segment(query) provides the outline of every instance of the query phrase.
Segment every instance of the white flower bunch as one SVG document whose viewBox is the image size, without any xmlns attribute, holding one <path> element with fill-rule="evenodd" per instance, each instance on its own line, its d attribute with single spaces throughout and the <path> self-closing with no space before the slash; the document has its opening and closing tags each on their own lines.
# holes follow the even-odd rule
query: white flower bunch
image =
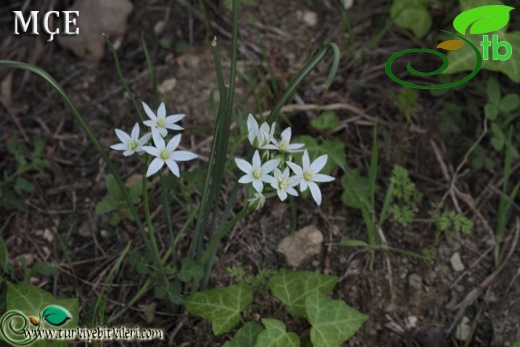
<svg viewBox="0 0 520 347">
<path fill-rule="evenodd" d="M 186 116 L 183 114 L 178 114 L 166 116 L 166 109 L 164 103 L 161 103 L 155 114 L 146 103 L 142 102 L 143 107 L 149 119 L 142 123 L 151 130 L 139 138 L 140 129 L 138 123 L 135 124 L 130 135 L 119 129 L 115 129 L 116 134 L 121 142 L 111 146 L 112 149 L 123 151 L 123 156 L 129 156 L 137 152 L 140 156 L 145 152 L 155 157 L 149 164 L 146 175 L 148 177 L 158 172 L 165 164 L 175 176 L 180 177 L 180 170 L 177 161 L 188 161 L 197 158 L 197 155 L 187 151 L 182 151 L 176 150 L 180 143 L 181 139 L 181 134 L 174 135 L 166 144 L 165 138 L 168 134 L 168 129 L 173 130 L 183 130 L 183 128 L 176 124 Z M 152 137 L 154 145 L 147 145 Z"/>
<path fill-rule="evenodd" d="M 322 197 L 320 189 L 316 183 L 333 181 L 334 177 L 319 173 L 327 163 L 328 155 L 322 155 L 311 163 L 308 152 L 302 143 L 290 143 L 292 134 L 291 128 L 284 129 L 277 140 L 275 136 L 275 123 L 270 126 L 266 123 L 259 125 L 253 116 L 249 114 L 247 122 L 248 132 L 248 138 L 251 145 L 257 149 L 254 154 L 251 163 L 243 159 L 234 158 L 238 168 L 245 173 L 238 182 L 244 184 L 251 184 L 254 189 L 254 196 L 247 200 L 254 209 L 260 209 L 264 205 L 266 198 L 277 195 L 282 202 L 287 199 L 288 195 L 299 196 L 295 187 L 299 186 L 300 192 L 304 192 L 309 188 L 312 196 L 317 204 L 321 205 Z M 293 162 L 293 154 L 303 152 L 302 161 L 302 167 Z M 272 192 L 264 193 L 264 183 L 267 184 L 267 189 L 271 188 Z M 261 156 L 259 150 L 263 152 Z"/>
</svg>

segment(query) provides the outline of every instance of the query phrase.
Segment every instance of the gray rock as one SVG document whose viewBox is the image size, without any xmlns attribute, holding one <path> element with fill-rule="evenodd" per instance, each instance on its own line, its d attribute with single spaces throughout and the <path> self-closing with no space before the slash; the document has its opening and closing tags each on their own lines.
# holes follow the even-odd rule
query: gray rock
<svg viewBox="0 0 520 347">
<path fill-rule="evenodd" d="M 278 244 L 277 251 L 285 257 L 288 265 L 295 268 L 300 266 L 316 255 L 322 254 L 323 233 L 314 226 L 308 226 L 285 238 Z"/>
<path fill-rule="evenodd" d="M 422 285 L 422 277 L 417 274 L 414 273 L 409 276 L 409 285 L 414 288 L 418 290 L 420 290 Z"/>
<path fill-rule="evenodd" d="M 455 252 L 450 259 L 451 264 L 454 271 L 459 272 L 464 270 L 465 268 L 463 264 L 462 263 L 460 255 L 458 252 Z"/>
</svg>

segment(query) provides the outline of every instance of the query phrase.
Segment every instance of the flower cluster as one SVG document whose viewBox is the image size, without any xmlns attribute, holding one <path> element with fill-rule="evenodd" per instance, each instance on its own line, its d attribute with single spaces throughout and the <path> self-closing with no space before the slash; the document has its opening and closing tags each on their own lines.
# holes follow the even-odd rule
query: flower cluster
<svg viewBox="0 0 520 347">
<path fill-rule="evenodd" d="M 166 144 L 165 138 L 168 134 L 168 129 L 178 131 L 184 129 L 176 123 L 183 119 L 186 115 L 180 114 L 166 116 L 166 109 L 164 103 L 161 103 L 156 113 L 153 112 L 147 104 L 143 102 L 143 107 L 149 119 L 142 123 L 150 128 L 150 132 L 146 133 L 141 137 L 139 137 L 140 130 L 138 122 L 135 124 L 130 135 L 119 129 L 115 129 L 116 134 L 121 142 L 111 146 L 112 149 L 123 151 L 123 156 L 129 156 L 135 153 L 142 154 L 145 152 L 155 157 L 149 164 L 146 175 L 148 177 L 156 173 L 166 165 L 175 176 L 180 177 L 180 171 L 177 161 L 188 161 L 197 158 L 197 155 L 187 151 L 182 151 L 176 150 L 180 143 L 181 139 L 181 134 L 174 135 Z M 147 145 L 152 137 L 154 145 Z"/>
<path fill-rule="evenodd" d="M 322 200 L 321 190 L 315 182 L 328 182 L 333 181 L 334 177 L 319 173 L 327 163 L 328 155 L 322 155 L 311 163 L 308 152 L 302 143 L 290 143 L 292 134 L 291 128 L 285 129 L 280 135 L 279 139 L 275 137 L 275 122 L 270 126 L 266 123 L 259 125 L 253 116 L 249 114 L 247 122 L 249 143 L 257 149 L 254 154 L 251 163 L 243 159 L 235 158 L 235 162 L 239 169 L 245 173 L 238 182 L 244 184 L 251 184 L 254 189 L 254 196 L 247 200 L 251 206 L 258 209 L 263 206 L 267 197 L 277 195 L 282 202 L 287 199 L 288 195 L 299 196 L 295 187 L 299 186 L 300 193 L 309 189 L 313 198 L 319 206 Z M 302 167 L 293 161 L 294 153 L 300 153 L 303 152 L 302 161 Z M 273 189 L 271 195 L 270 192 L 264 193 L 264 184 Z M 261 156 L 259 151 L 263 152 Z"/>
</svg>

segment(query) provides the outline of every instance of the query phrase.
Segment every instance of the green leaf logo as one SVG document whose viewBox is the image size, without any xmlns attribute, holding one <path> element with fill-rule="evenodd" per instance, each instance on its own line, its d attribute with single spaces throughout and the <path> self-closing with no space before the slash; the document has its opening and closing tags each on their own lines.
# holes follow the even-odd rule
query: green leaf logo
<svg viewBox="0 0 520 347">
<path fill-rule="evenodd" d="M 506 26 L 510 19 L 509 12 L 515 8 L 503 5 L 489 5 L 487 6 L 481 6 L 463 12 L 456 17 L 453 22 L 453 26 L 460 34 L 465 35 L 467 29 L 470 28 L 470 34 L 483 34 L 499 30 Z"/>
<path fill-rule="evenodd" d="M 72 318 L 69 312 L 60 306 L 54 305 L 52 305 L 45 308 L 42 314 L 44 320 L 48 322 L 50 324 L 55 326 L 59 326 L 63 324 L 68 320 Z"/>
</svg>

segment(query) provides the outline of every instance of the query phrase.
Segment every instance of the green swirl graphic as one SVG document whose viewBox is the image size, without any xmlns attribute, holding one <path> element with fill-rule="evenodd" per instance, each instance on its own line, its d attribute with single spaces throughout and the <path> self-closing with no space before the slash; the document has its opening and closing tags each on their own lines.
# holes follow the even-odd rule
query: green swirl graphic
<svg viewBox="0 0 520 347">
<path fill-rule="evenodd" d="M 387 74 L 393 81 L 406 87 L 421 89 L 441 89 L 454 87 L 467 82 L 475 76 L 479 71 L 482 65 L 483 59 L 481 53 L 475 45 L 463 36 L 448 31 L 440 30 L 456 37 L 462 40 L 473 49 L 477 58 L 476 66 L 470 74 L 461 80 L 446 84 L 429 86 L 418 85 L 404 81 L 397 77 L 392 71 L 391 66 L 395 59 L 406 54 L 413 53 L 428 53 L 433 54 L 442 59 L 443 63 L 440 68 L 432 72 L 422 72 L 414 69 L 411 65 L 411 61 L 408 62 L 407 67 L 408 72 L 420 76 L 431 76 L 439 74 L 445 71 L 448 67 L 449 63 L 446 55 L 440 52 L 430 49 L 409 49 L 398 52 L 392 55 L 387 61 L 385 65 L 385 70 Z"/>
<path fill-rule="evenodd" d="M 36 338 L 35 336 L 27 337 L 24 336 L 24 332 L 28 326 L 28 318 L 20 311 L 13 310 L 8 312 L 4 315 L 0 321 L 0 332 L 7 342 L 11 343 L 13 345 L 22 346 L 27 345 L 33 342 Z M 13 339 L 11 336 L 12 334 L 16 335 L 20 335 L 26 337 L 22 340 Z M 5 332 L 7 327 L 10 331 Z"/>
</svg>

